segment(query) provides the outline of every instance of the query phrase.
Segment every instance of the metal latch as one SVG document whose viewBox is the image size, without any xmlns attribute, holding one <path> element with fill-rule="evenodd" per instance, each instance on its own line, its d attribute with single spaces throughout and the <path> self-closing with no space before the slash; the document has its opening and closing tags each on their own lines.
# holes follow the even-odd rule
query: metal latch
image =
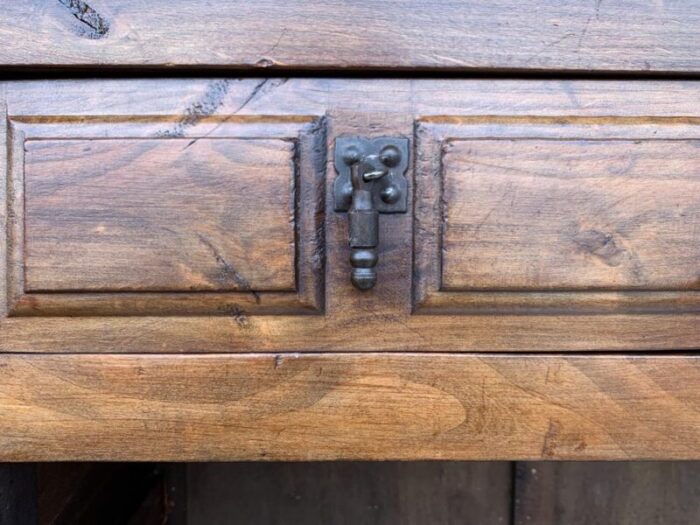
<svg viewBox="0 0 700 525">
<path fill-rule="evenodd" d="M 376 265 L 378 261 L 377 248 L 379 241 L 379 213 L 405 213 L 407 209 L 407 181 L 405 175 L 408 165 L 408 139 L 391 137 L 368 138 L 358 137 L 338 137 L 335 142 L 335 168 L 338 174 L 334 184 L 335 212 L 348 212 L 349 229 L 350 259 L 352 267 L 351 280 L 355 287 L 364 290 L 372 288 L 377 280 Z"/>
</svg>

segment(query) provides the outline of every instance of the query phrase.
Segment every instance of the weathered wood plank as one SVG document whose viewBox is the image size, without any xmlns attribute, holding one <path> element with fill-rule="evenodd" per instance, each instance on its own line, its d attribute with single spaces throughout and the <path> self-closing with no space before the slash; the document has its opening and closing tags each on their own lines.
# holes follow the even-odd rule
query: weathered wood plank
<svg viewBox="0 0 700 525">
<path fill-rule="evenodd" d="M 465 525 L 508 524 L 511 504 L 511 464 L 506 462 L 340 462 L 287 463 L 246 462 L 221 464 L 188 464 L 188 525 L 201 525 L 215 523 L 244 523 L 250 525 L 276 525 L 321 523 L 339 525 L 373 524 L 378 525 L 446 525 L 458 523 Z"/>
<path fill-rule="evenodd" d="M 414 351 L 429 352 L 452 351 L 602 351 L 693 350 L 698 347 L 700 316 L 695 313 L 675 314 L 590 314 L 521 315 L 487 310 L 485 315 L 397 315 L 348 307 L 345 314 L 329 320 L 326 316 L 254 315 L 245 310 L 224 310 L 217 316 L 160 316 L 12 317 L 0 320 L 0 352 L 75 353 L 245 352 L 324 351 Z"/>
<path fill-rule="evenodd" d="M 425 354 L 280 354 L 235 356 L 5 355 L 0 357 L 0 456 L 4 460 L 201 460 L 462 459 L 602 459 L 639 458 L 691 459 L 700 456 L 700 356 L 521 356 Z"/>
<path fill-rule="evenodd" d="M 132 125 L 141 121 L 134 116 L 158 116 L 172 125 L 182 124 L 181 135 L 187 137 L 209 132 L 225 117 L 231 122 L 254 119 L 262 115 L 322 115 L 326 112 L 344 115 L 382 113 L 387 114 L 406 113 L 422 120 L 451 120 L 460 116 L 507 117 L 516 123 L 521 122 L 511 117 L 554 117 L 561 119 L 567 116 L 644 118 L 650 125 L 658 122 L 657 117 L 698 117 L 698 81 L 621 81 L 458 79 L 413 79 L 271 78 L 185 78 L 163 79 L 58 80 L 5 82 L 9 117 L 22 116 L 23 120 L 44 122 L 47 115 L 70 116 L 82 125 L 90 124 L 92 117 L 109 117 L 112 124 L 124 119 Z M 150 129 L 153 134 L 164 131 L 164 122 L 156 122 Z"/>
<path fill-rule="evenodd" d="M 433 1 L 399 0 L 378 4 L 369 0 L 343 1 L 302 0 L 218 1 L 201 4 L 182 0 L 124 0 L 108 2 L 101 0 L 17 0 L 5 3 L 0 14 L 0 65 L 57 66 L 108 66 L 133 65 L 149 67 L 198 66 L 250 68 L 406 68 L 460 70 L 490 69 L 600 71 L 700 72 L 700 44 L 696 36 L 700 18 L 700 5 L 692 0 L 659 3 L 635 0 L 613 2 L 564 0 Z"/>
<path fill-rule="evenodd" d="M 514 501 L 514 525 L 557 523 L 572 525 L 597 525 L 603 523 L 613 523 L 617 525 L 684 525 L 697 522 L 700 511 L 700 462 L 616 462 L 594 463 L 568 462 L 526 462 L 517 464 Z"/>
</svg>

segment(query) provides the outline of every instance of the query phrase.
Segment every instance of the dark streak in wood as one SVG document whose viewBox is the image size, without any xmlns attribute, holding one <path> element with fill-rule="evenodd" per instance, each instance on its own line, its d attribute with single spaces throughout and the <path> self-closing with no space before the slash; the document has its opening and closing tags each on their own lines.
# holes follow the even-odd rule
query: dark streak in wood
<svg viewBox="0 0 700 525">
<path fill-rule="evenodd" d="M 96 40 L 105 37 L 109 31 L 110 27 L 109 21 L 101 15 L 85 2 L 81 0 L 58 0 L 59 3 L 66 7 L 75 18 L 83 24 L 84 31 L 80 32 L 81 36 Z"/>
<path fill-rule="evenodd" d="M 281 78 L 271 79 L 267 78 L 258 82 L 251 91 L 250 93 L 237 108 L 228 115 L 210 131 L 202 136 L 193 139 L 182 149 L 187 149 L 201 139 L 209 136 L 218 130 L 223 125 L 245 108 L 249 104 L 257 98 L 282 85 L 287 82 L 288 78 Z M 210 114 L 217 110 L 215 108 Z"/>
<path fill-rule="evenodd" d="M 542 458 L 548 458 L 555 455 L 557 446 L 556 440 L 561 430 L 559 422 L 550 418 L 547 431 L 544 436 L 541 454 Z M 544 383 L 547 383 L 546 378 Z"/>
<path fill-rule="evenodd" d="M 207 237 L 200 233 L 196 233 L 198 238 L 211 252 L 215 259 L 218 266 L 220 267 L 221 271 L 217 279 L 222 286 L 226 285 L 230 281 L 232 281 L 244 291 L 251 291 L 251 286 L 247 279 L 238 272 L 222 255 L 213 243 Z"/>
<path fill-rule="evenodd" d="M 620 266 L 622 257 L 625 253 L 624 249 L 618 247 L 612 235 L 607 233 L 596 230 L 585 230 L 576 235 L 574 239 L 575 244 L 585 252 L 597 257 L 606 264 L 611 267 Z"/>
<path fill-rule="evenodd" d="M 156 137 L 182 137 L 187 129 L 195 125 L 203 119 L 212 115 L 221 107 L 230 88 L 231 80 L 227 79 L 218 79 L 210 82 L 202 96 L 187 106 L 181 119 L 172 128 L 154 133 Z M 184 149 L 192 145 L 195 141 L 191 141 Z"/>
<path fill-rule="evenodd" d="M 244 310 L 237 306 L 226 306 L 219 309 L 226 315 L 232 317 L 241 328 L 246 328 L 250 325 L 249 320 Z"/>
</svg>

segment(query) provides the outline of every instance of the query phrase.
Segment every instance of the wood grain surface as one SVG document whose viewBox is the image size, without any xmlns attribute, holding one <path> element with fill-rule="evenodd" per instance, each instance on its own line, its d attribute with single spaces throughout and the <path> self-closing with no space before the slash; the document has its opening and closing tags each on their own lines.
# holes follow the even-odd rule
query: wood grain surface
<svg viewBox="0 0 700 525">
<path fill-rule="evenodd" d="M 149 356 L 139 355 L 5 355 L 0 358 L 0 460 L 211 460 L 454 459 L 627 459 L 638 458 L 691 459 L 700 456 L 700 390 L 700 356 L 543 356 L 483 355 L 282 354 L 276 355 Z"/>
<path fill-rule="evenodd" d="M 8 292 L 8 272 L 9 260 L 8 243 L 11 233 L 9 218 L 10 212 L 7 198 L 9 185 L 8 176 L 8 147 L 0 147 L 0 232 L 3 232 L 0 236 L 0 320 L 7 315 L 10 298 Z M 4 144 L 8 144 L 8 128 L 6 90 L 6 85 L 0 83 L 0 143 Z"/>
<path fill-rule="evenodd" d="M 241 522 L 251 525 L 299 523 L 401 525 L 499 525 L 691 525 L 700 513 L 700 462 L 685 461 L 555 462 L 500 462 L 412 461 L 408 462 L 354 462 L 272 463 L 260 462 L 187 464 L 189 521 L 190 525 Z"/>
<path fill-rule="evenodd" d="M 25 142 L 25 283 L 26 292 L 55 291 L 295 291 L 294 143 L 281 140 L 205 139 L 133 140 L 46 140 Z"/>
<path fill-rule="evenodd" d="M 40 0 L 17 0 L 4 3 L 0 15 L 0 66 L 137 66 L 144 67 L 205 66 L 235 68 L 318 68 L 331 69 L 368 68 L 466 70 L 534 70 L 669 72 L 696 73 L 700 70 L 700 44 L 696 35 L 700 19 L 700 5 L 693 0 L 677 0 L 673 2 L 545 0 L 450 1 L 398 0 L 378 3 L 367 0 L 265 0 L 250 2 L 244 0 L 195 3 L 185 0 L 62 0 L 47 2 Z"/>
<path fill-rule="evenodd" d="M 700 289 L 700 233 L 697 228 L 700 217 L 700 162 L 697 158 L 700 140 L 628 140 L 534 139 L 472 140 L 464 139 L 447 143 L 442 157 L 443 173 L 442 290 L 495 289 L 614 289 L 679 290 Z"/>
<path fill-rule="evenodd" d="M 80 80 L 2 83 L 7 109 L 7 203 L 3 210 L 8 233 L 2 240 L 6 317 L 0 318 L 0 352 L 75 353 L 189 353 L 341 351 L 356 352 L 691 350 L 700 348 L 699 233 L 697 144 L 700 139 L 699 83 L 690 81 L 671 82 L 219 78 L 203 79 Z M 409 189 L 413 212 L 380 217 L 379 280 L 373 291 L 359 292 L 350 284 L 347 214 L 333 212 L 333 146 L 337 136 L 406 136 L 411 142 Z M 255 287 L 215 281 L 227 267 L 233 267 Z M 111 237 L 95 230 L 120 223 L 120 235 Z M 165 227 L 176 232 L 182 250 L 177 252 Z M 196 236 L 203 231 L 222 260 Z M 168 270 L 175 263 L 185 264 L 190 274 Z M 286 185 L 275 194 L 272 180 L 285 179 Z M 468 289 L 479 274 L 485 289 Z M 239 191 L 258 192 L 248 201 Z"/>
</svg>

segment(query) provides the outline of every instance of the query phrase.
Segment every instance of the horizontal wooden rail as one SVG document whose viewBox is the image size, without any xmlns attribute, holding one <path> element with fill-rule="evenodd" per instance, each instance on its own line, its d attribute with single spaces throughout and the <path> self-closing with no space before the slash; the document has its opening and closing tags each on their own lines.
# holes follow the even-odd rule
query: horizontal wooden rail
<svg viewBox="0 0 700 525">
<path fill-rule="evenodd" d="M 74 355 L 13 355 L 0 355 L 0 460 L 21 461 L 70 460 L 321 460 L 352 459 L 554 459 L 700 458 L 700 356 L 627 356 L 419 354 Z"/>
</svg>

